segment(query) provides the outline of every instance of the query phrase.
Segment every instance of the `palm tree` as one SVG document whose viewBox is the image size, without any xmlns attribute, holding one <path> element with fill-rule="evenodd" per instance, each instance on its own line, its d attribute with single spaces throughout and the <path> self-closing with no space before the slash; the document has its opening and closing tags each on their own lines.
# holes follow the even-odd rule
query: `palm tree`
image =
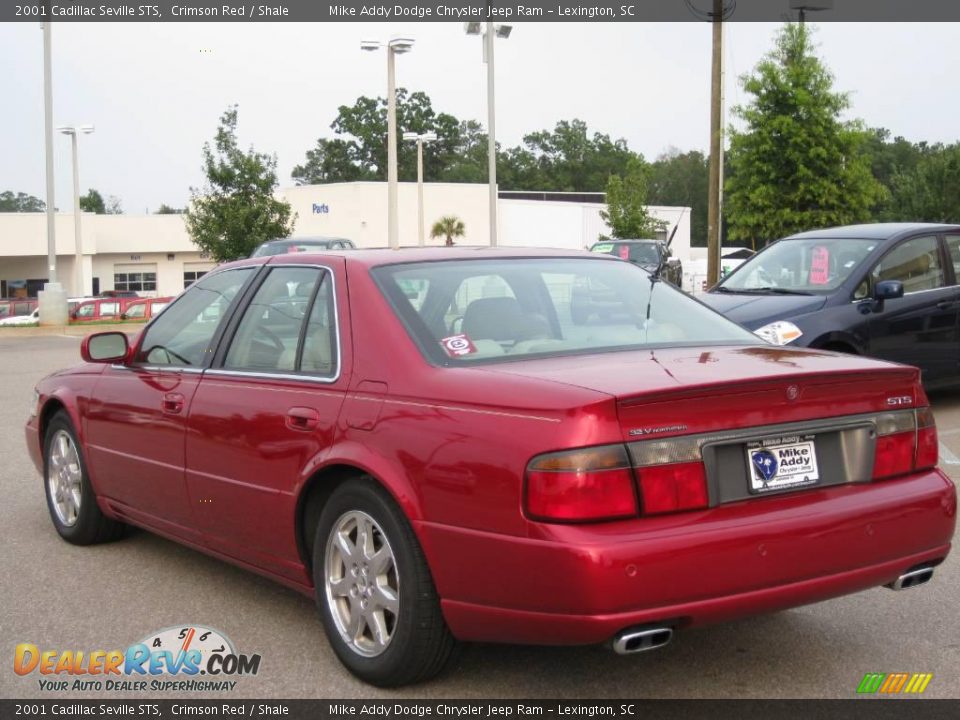
<svg viewBox="0 0 960 720">
<path fill-rule="evenodd" d="M 455 237 L 463 237 L 465 234 L 465 226 L 464 222 L 454 215 L 450 215 L 442 217 L 432 225 L 430 235 L 431 239 L 446 237 L 445 246 L 453 246 Z"/>
</svg>

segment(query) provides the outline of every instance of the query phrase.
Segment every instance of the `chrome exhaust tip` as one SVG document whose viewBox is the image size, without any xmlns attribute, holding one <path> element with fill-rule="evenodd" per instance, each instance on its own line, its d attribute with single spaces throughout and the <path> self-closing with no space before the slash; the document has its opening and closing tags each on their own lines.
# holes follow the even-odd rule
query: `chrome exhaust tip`
<svg viewBox="0 0 960 720">
<path fill-rule="evenodd" d="M 654 627 L 643 629 L 630 629 L 622 631 L 615 636 L 613 643 L 613 650 L 620 655 L 628 655 L 660 648 L 668 644 L 673 636 L 673 629 L 669 627 Z"/>
<path fill-rule="evenodd" d="M 926 583 L 932 579 L 934 572 L 934 567 L 923 567 L 905 573 L 899 577 L 893 582 L 884 586 L 886 587 L 898 591 L 912 588 Z"/>
</svg>

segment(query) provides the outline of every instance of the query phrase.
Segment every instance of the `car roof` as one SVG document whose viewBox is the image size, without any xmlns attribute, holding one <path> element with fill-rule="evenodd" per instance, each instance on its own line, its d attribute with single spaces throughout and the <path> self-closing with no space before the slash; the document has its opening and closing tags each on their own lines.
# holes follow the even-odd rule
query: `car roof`
<svg viewBox="0 0 960 720">
<path fill-rule="evenodd" d="M 334 257 L 354 265 L 369 267 L 399 264 L 451 260 L 483 260 L 537 258 L 578 258 L 599 261 L 620 262 L 616 257 L 582 250 L 572 250 L 532 247 L 492 248 L 488 246 L 433 246 L 429 247 L 403 247 L 399 249 L 379 248 L 365 248 L 349 250 L 329 249 L 242 259 L 219 266 L 217 270 L 234 267 L 264 264 L 301 264 L 313 262 L 321 263 L 326 259 Z"/>
<path fill-rule="evenodd" d="M 815 239 L 819 238 L 842 239 L 848 238 L 855 239 L 867 239 L 884 240 L 925 231 L 933 232 L 960 231 L 960 225 L 912 222 L 910 223 L 877 223 L 843 226 L 813 230 L 792 235 L 783 239 Z"/>
<path fill-rule="evenodd" d="M 629 239 L 612 239 L 599 241 L 594 244 L 609 243 L 621 243 L 642 244 L 657 243 L 657 239 L 647 238 L 633 238 Z"/>
<path fill-rule="evenodd" d="M 268 241 L 263 244 L 287 244 L 308 243 L 312 242 L 319 243 L 350 241 L 346 238 L 329 236 L 304 236 L 302 237 L 280 238 Z"/>
</svg>

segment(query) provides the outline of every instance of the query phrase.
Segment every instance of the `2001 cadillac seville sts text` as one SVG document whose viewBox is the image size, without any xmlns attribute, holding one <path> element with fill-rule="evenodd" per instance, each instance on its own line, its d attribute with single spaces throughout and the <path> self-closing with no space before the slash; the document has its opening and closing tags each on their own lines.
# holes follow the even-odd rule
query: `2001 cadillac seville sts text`
<svg viewBox="0 0 960 720">
<path fill-rule="evenodd" d="M 438 248 L 312 253 L 256 258 L 222 266 L 187 289 L 132 341 L 116 331 L 91 335 L 81 346 L 85 363 L 41 380 L 25 436 L 30 453 L 41 473 L 53 524 L 65 541 L 86 544 L 118 538 L 126 525 L 140 526 L 266 575 L 316 598 L 333 648 L 350 671 L 373 684 L 392 685 L 422 680 L 441 670 L 457 640 L 554 644 L 611 643 L 620 654 L 662 646 L 679 629 L 808 603 L 881 585 L 898 589 L 925 582 L 949 552 L 957 512 L 954 485 L 936 468 L 938 443 L 933 418 L 916 369 L 829 352 L 772 346 L 635 266 L 597 253 Z M 582 287 L 606 288 L 607 312 L 577 324 L 571 316 L 571 299 Z"/>
</svg>

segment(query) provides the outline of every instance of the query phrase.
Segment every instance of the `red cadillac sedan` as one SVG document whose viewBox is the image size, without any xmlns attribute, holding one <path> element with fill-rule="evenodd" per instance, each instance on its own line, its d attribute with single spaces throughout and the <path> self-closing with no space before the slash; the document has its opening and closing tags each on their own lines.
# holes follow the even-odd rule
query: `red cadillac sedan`
<svg viewBox="0 0 960 720">
<path fill-rule="evenodd" d="M 636 266 L 600 254 L 517 249 L 443 248 L 313 253 L 250 259 L 222 266 L 187 289 L 131 342 L 117 331 L 91 335 L 81 346 L 84 363 L 41 380 L 26 431 L 26 445 L 41 475 L 54 528 L 68 543 L 89 544 L 118 538 L 133 524 L 315 595 L 328 637 L 340 660 L 360 678 L 382 687 L 420 681 L 440 672 L 457 641 L 556 644 L 610 643 L 622 655 L 663 646 L 680 629 L 809 603 L 882 585 L 898 590 L 927 582 L 949 551 L 957 513 L 955 487 L 938 469 L 935 423 L 917 369 L 828 352 L 772 346 Z M 577 324 L 570 309 L 585 306 L 600 310 Z"/>
</svg>

